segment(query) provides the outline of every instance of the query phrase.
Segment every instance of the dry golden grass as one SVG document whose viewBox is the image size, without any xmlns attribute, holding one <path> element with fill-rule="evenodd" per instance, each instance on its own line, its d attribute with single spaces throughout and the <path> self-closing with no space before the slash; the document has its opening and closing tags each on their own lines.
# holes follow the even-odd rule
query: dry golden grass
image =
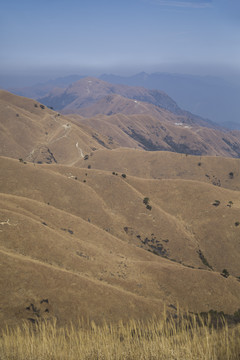
<svg viewBox="0 0 240 360">
<path fill-rule="evenodd" d="M 4 330 L 0 339 L 0 355 L 2 360 L 8 359 L 29 360 L 37 359 L 52 360 L 63 360 L 120 359 L 129 359 L 186 360 L 238 360 L 240 353 L 240 326 L 229 329 L 227 323 L 222 320 L 222 327 L 218 329 L 210 326 L 210 321 L 206 324 L 201 317 L 190 315 L 184 317 L 181 313 L 176 321 L 166 316 L 161 320 L 153 319 L 144 323 L 140 321 L 129 321 L 126 325 L 122 323 L 98 326 L 93 322 L 83 325 L 80 321 L 77 327 L 72 325 L 62 328 L 57 327 L 56 320 L 50 323 L 42 322 L 34 327 L 26 323 L 19 327 Z"/>
<path fill-rule="evenodd" d="M 74 165 L 83 168 L 87 168 L 90 163 L 92 169 L 102 170 L 120 173 L 124 173 L 136 177 L 148 179 L 170 179 L 193 180 L 204 182 L 213 185 L 234 190 L 240 190 L 240 159 L 211 156 L 192 156 L 188 155 L 162 151 L 147 151 L 123 148 L 119 148 L 113 150 L 101 149 L 90 154 L 88 162 L 81 159 Z M 233 176 L 230 176 L 231 172 Z"/>
<path fill-rule="evenodd" d="M 0 288 L 2 293 L 0 303 L 0 326 L 18 324 L 23 319 L 36 318 L 37 312 L 26 310 L 32 302 L 42 316 L 57 317 L 62 326 L 70 321 L 74 322 L 79 314 L 98 323 L 104 318 L 107 322 L 130 319 L 145 319 L 162 313 L 163 302 L 167 306 L 179 304 L 181 308 L 196 312 L 215 310 L 231 314 L 240 308 L 239 238 L 240 230 L 234 223 L 240 219 L 240 192 L 226 189 L 206 183 L 191 180 L 141 179 L 127 174 L 126 178 L 105 170 L 85 169 L 55 165 L 42 165 L 26 164 L 13 159 L 1 158 L 0 163 L 1 170 L 0 181 L 1 192 L 0 197 Z M 166 258 L 152 253 L 153 245 L 162 247 L 167 250 Z M 199 257 L 199 248 L 213 269 L 208 268 Z M 143 200 L 146 196 L 150 198 L 151 211 L 147 210 Z M 48 313 L 40 303 L 42 299 L 49 299 Z M 231 273 L 228 278 L 221 276 L 221 271 L 225 268 Z M 221 202 L 217 208 L 211 204 L 216 198 Z M 203 158 L 202 162 L 207 164 L 208 159 Z M 232 207 L 226 206 L 231 199 Z"/>
<path fill-rule="evenodd" d="M 103 148 L 98 141 L 103 142 L 107 140 L 97 134 L 95 130 L 87 129 L 85 125 L 82 129 L 81 124 L 76 125 L 67 117 L 61 115 L 34 100 L 14 95 L 6 91 L 0 90 L 0 154 L 2 155 L 37 163 L 40 162 L 46 163 L 55 162 L 71 165 L 72 164 L 94 149 Z M 94 132 L 95 137 L 92 136 Z"/>
</svg>

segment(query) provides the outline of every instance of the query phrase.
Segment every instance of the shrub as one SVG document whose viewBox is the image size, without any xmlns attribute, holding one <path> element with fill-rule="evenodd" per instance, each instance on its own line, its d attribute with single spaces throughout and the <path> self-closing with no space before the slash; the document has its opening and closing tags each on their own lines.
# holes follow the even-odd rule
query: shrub
<svg viewBox="0 0 240 360">
<path fill-rule="evenodd" d="M 232 172 L 229 173 L 229 178 L 232 179 L 234 178 L 234 173 Z"/>
<path fill-rule="evenodd" d="M 45 109 L 45 106 L 41 104 L 40 103 L 40 108 L 43 109 Z"/>
<path fill-rule="evenodd" d="M 124 178 L 126 178 L 126 174 L 124 174 L 120 175 Z"/>
<path fill-rule="evenodd" d="M 212 205 L 217 207 L 218 206 L 220 205 L 220 201 L 219 200 L 215 200 L 214 204 L 213 202 Z"/>
<path fill-rule="evenodd" d="M 146 197 L 143 199 L 143 203 L 146 205 L 148 205 L 149 201 L 149 199 L 150 198 Z"/>
<path fill-rule="evenodd" d="M 240 225 L 240 222 L 238 221 L 234 223 L 236 224 L 235 225 L 236 227 Z"/>
<path fill-rule="evenodd" d="M 146 205 L 146 209 L 151 210 L 152 208 L 152 206 L 148 204 Z"/>
<path fill-rule="evenodd" d="M 230 274 L 229 273 L 227 269 L 223 269 L 221 275 L 226 278 L 229 277 Z"/>
<path fill-rule="evenodd" d="M 204 265 L 208 267 L 212 270 L 213 269 L 212 267 L 208 262 L 206 258 L 200 249 L 197 251 L 197 252 L 199 256 L 199 257 Z"/>
<path fill-rule="evenodd" d="M 88 169 L 91 169 L 91 165 L 88 165 Z"/>
</svg>

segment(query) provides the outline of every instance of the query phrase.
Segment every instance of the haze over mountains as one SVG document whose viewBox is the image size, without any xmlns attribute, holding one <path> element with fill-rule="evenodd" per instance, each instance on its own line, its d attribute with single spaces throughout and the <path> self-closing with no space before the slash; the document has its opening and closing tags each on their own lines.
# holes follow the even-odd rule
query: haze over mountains
<svg viewBox="0 0 240 360">
<path fill-rule="evenodd" d="M 68 138 L 67 134 L 71 130 L 67 121 L 74 122 L 74 127 L 88 127 L 90 132 L 96 131 L 97 135 L 93 135 L 98 144 L 110 148 L 125 146 L 129 147 L 155 151 L 164 150 L 196 155 L 217 155 L 235 157 L 239 157 L 240 151 L 240 140 L 239 131 L 227 131 L 197 116 L 183 110 L 169 97 L 165 93 L 158 91 L 153 91 L 138 87 L 131 87 L 124 85 L 114 85 L 95 78 L 84 78 L 63 89 L 52 90 L 47 97 L 41 99 L 42 103 L 69 115 L 70 119 L 63 119 L 57 115 L 52 115 L 50 110 L 35 106 L 33 101 L 27 104 L 30 111 L 29 118 L 34 111 L 40 118 L 44 114 L 43 119 L 50 119 L 53 124 L 51 129 L 57 129 L 58 133 L 50 136 L 48 131 L 43 129 L 38 144 L 38 149 L 29 148 L 29 152 L 39 153 L 39 145 L 49 148 L 46 144 L 53 143 L 59 145 L 58 138 L 66 142 Z M 17 109 L 11 115 L 14 125 L 21 110 Z M 12 97 L 6 93 L 3 108 L 9 109 L 6 99 Z M 72 145 L 78 155 L 76 149 L 77 139 Z M 6 149 L 8 141 L 8 135 L 6 135 Z M 52 144 L 50 152 L 54 153 Z M 27 112 L 24 108 L 24 117 Z M 37 131 L 33 134 L 36 138 Z M 37 126 L 38 130 L 40 122 Z"/>
<path fill-rule="evenodd" d="M 236 129 L 240 129 L 240 108 L 239 104 L 240 94 L 240 85 L 231 81 L 223 79 L 219 77 L 209 76 L 202 76 L 183 74 L 155 73 L 148 74 L 144 72 L 128 77 L 104 74 L 100 78 L 111 83 L 124 84 L 134 86 L 144 86 L 145 88 L 163 90 L 177 102 L 179 106 L 192 112 L 229 128 Z"/>
<path fill-rule="evenodd" d="M 66 88 L 54 90 L 41 102 L 0 91 L 0 111 L 1 126 L 0 153 L 1 157 L 0 194 L 1 207 L 0 228 L 1 285 L 4 290 L 0 302 L 2 324 L 14 324 L 24 319 L 34 322 L 40 319 L 55 317 L 62 324 L 80 317 L 93 319 L 98 322 L 133 318 L 145 318 L 161 314 L 165 304 L 168 311 L 175 311 L 177 304 L 194 312 L 215 310 L 233 313 L 240 307 L 240 162 L 239 157 L 240 139 L 238 131 L 227 131 L 181 109 L 165 93 L 127 86 L 114 86 L 99 79 L 84 78 Z M 62 109 L 57 112 L 46 107 L 54 105 Z"/>
<path fill-rule="evenodd" d="M 240 139 L 238 131 L 228 132 L 214 124 L 188 112 L 183 110 L 166 94 L 157 90 L 150 90 L 140 87 L 132 87 L 124 85 L 114 85 L 98 79 L 87 77 L 72 84 L 65 89 L 55 89 L 47 96 L 39 100 L 46 105 L 53 107 L 65 114 L 79 114 L 88 118 L 87 120 L 79 119 L 80 122 L 95 129 L 103 135 L 118 142 L 119 146 L 140 147 L 146 150 L 167 150 L 196 155 L 218 155 L 239 157 L 240 151 Z M 100 113 L 108 116 L 98 118 Z M 78 121 L 75 115 L 74 119 Z"/>
<path fill-rule="evenodd" d="M 156 73 L 148 74 L 143 72 L 138 74 L 130 76 L 122 76 L 110 74 L 104 74 L 99 77 L 100 79 L 113 84 L 119 84 L 144 87 L 151 90 L 154 89 L 163 91 L 173 98 L 181 108 L 185 109 L 222 125 L 231 129 L 240 129 L 240 109 L 239 105 L 240 91 L 240 86 L 232 81 L 223 79 L 219 77 L 162 73 Z M 83 76 L 77 75 L 72 75 L 21 89 L 11 89 L 9 90 L 19 95 L 35 98 L 43 97 L 55 87 L 63 88 L 83 78 Z"/>
</svg>

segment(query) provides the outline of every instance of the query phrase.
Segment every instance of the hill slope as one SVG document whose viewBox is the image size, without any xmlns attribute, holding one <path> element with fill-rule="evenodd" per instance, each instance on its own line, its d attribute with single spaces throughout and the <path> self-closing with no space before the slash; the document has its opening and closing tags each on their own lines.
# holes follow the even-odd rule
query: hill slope
<svg viewBox="0 0 240 360">
<path fill-rule="evenodd" d="M 163 150 L 196 155 L 215 155 L 235 157 L 240 157 L 240 131 L 231 132 L 220 129 L 200 126 L 198 121 L 186 115 L 177 115 L 157 106 L 136 100 L 128 99 L 120 95 L 109 95 L 102 97 L 92 105 L 76 110 L 77 113 L 81 113 L 85 118 L 74 115 L 64 116 L 32 100 L 0 91 L 0 111 L 1 141 L 0 154 L 33 162 L 54 162 L 72 165 L 87 153 L 103 148 L 130 147 L 153 151 Z M 96 90 L 96 97 L 100 96 L 100 90 L 93 85 L 93 94 Z M 92 116 L 100 112 L 108 115 Z"/>
<path fill-rule="evenodd" d="M 100 141 L 103 145 L 106 140 L 94 131 L 78 124 L 72 123 L 70 119 L 61 115 L 39 103 L 33 100 L 11 94 L 5 91 L 0 90 L 0 154 L 2 155 L 33 162 L 62 163 L 72 164 L 80 158 L 84 157 L 85 153 L 102 147 Z"/>
<path fill-rule="evenodd" d="M 151 109 L 149 109 L 149 105 L 145 103 L 136 103 L 132 100 L 125 100 L 125 105 L 121 112 L 123 113 L 109 116 L 97 115 L 91 118 L 80 118 L 74 117 L 76 124 L 83 124 L 94 129 L 101 134 L 111 139 L 121 147 L 125 147 L 138 148 L 150 151 L 170 151 L 187 154 L 199 155 L 240 157 L 240 131 L 232 132 L 199 126 L 190 121 L 187 117 L 177 116 L 165 110 L 150 105 Z M 83 116 L 84 114 L 92 115 L 93 113 L 88 108 L 81 112 Z M 119 105 L 121 101 L 115 102 L 116 98 L 110 106 Z M 101 104 L 97 103 L 102 108 L 103 99 Z M 109 104 L 107 107 L 109 111 Z M 129 103 L 130 101 L 135 104 Z"/>
<path fill-rule="evenodd" d="M 235 85 L 232 81 L 227 81 L 222 78 L 210 76 L 200 76 L 185 74 L 153 73 L 148 74 L 143 72 L 141 73 L 127 77 L 104 74 L 99 78 L 105 81 L 114 84 L 123 84 L 131 86 L 142 86 L 148 89 L 154 89 L 163 90 L 177 102 L 179 106 L 203 117 L 210 119 L 219 124 L 224 124 L 227 128 L 240 130 L 240 109 L 239 105 L 240 91 L 240 87 L 235 81 Z"/>
<path fill-rule="evenodd" d="M 52 106 L 65 114 L 75 113 L 88 118 L 95 117 L 95 120 L 80 120 L 79 123 L 84 123 L 92 127 L 106 136 L 118 142 L 119 146 L 140 147 L 150 151 L 165 150 L 196 155 L 215 155 L 235 157 L 240 157 L 240 131 L 230 132 L 210 122 L 179 108 L 177 104 L 169 97 L 164 93 L 158 90 L 148 90 L 142 87 L 132 87 L 124 85 L 111 84 L 101 80 L 88 77 L 80 80 L 72 84 L 65 89 L 52 91 L 49 95 L 41 99 L 44 104 Z M 104 118 L 99 114 L 104 114 L 108 116 Z M 112 115 L 117 114 L 117 117 Z"/>
<path fill-rule="evenodd" d="M 112 172 L 124 173 L 132 176 L 149 179 L 170 179 L 193 180 L 204 182 L 217 186 L 240 191 L 240 159 L 216 157 L 200 156 L 194 156 L 169 152 L 153 152 L 131 149 L 123 149 L 119 148 L 110 151 L 106 149 L 102 149 L 98 151 L 90 153 L 86 160 L 81 159 L 74 165 L 81 167 L 86 168 L 90 165 L 93 169 L 104 170 Z"/>
<path fill-rule="evenodd" d="M 53 165 L 43 165 L 25 164 L 14 159 L 1 158 L 1 249 L 1 286 L 5 289 L 1 297 L 1 320 L 10 324 L 24 318 L 33 321 L 42 317 L 57 316 L 60 323 L 75 319 L 79 316 L 94 318 L 96 321 L 146 317 L 162 312 L 164 302 L 169 310 L 178 304 L 193 311 L 207 311 L 212 308 L 232 313 L 240 306 L 240 284 L 236 277 L 239 276 L 239 226 L 234 225 L 240 217 L 240 193 L 200 182 L 181 180 L 156 180 L 117 176 L 106 170 L 85 169 Z M 227 279 L 219 274 L 225 267 L 231 274 Z M 144 197 L 149 197 L 150 211 L 143 202 Z M 218 207 L 212 204 L 217 200 L 221 201 Z M 232 205 L 227 207 L 231 199 Z"/>
<path fill-rule="evenodd" d="M 120 95 L 126 98 L 142 101 L 167 109 L 175 113 L 182 113 L 182 111 L 174 101 L 166 93 L 159 91 L 150 91 L 142 87 L 132 87 L 125 85 L 114 85 L 96 78 L 90 77 L 86 77 L 70 85 L 61 91 L 61 93 L 59 88 L 56 95 L 55 89 L 45 97 L 41 98 L 40 101 L 66 113 L 73 113 L 78 109 L 87 107 L 95 103 L 104 97 L 111 95 Z"/>
</svg>

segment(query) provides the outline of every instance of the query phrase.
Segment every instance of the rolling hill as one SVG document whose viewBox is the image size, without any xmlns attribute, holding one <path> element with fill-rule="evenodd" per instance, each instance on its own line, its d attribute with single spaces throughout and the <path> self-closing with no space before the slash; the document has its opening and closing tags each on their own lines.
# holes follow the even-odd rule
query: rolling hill
<svg viewBox="0 0 240 360">
<path fill-rule="evenodd" d="M 132 87 L 124 85 L 114 85 L 98 79 L 87 77 L 72 84 L 65 89 L 55 89 L 47 96 L 40 99 L 41 102 L 58 110 L 65 114 L 78 114 L 88 119 L 80 119 L 74 123 L 82 123 L 93 128 L 98 132 L 117 142 L 119 147 L 128 146 L 153 151 L 164 150 L 197 155 L 215 155 L 235 157 L 240 157 L 240 131 L 228 131 L 210 122 L 179 108 L 177 104 L 163 92 L 156 90 L 150 90 L 140 87 Z"/>
<path fill-rule="evenodd" d="M 168 312 L 175 312 L 178 304 L 183 308 L 194 312 L 215 310 L 233 313 L 240 307 L 240 248 L 240 159 L 221 157 L 217 144 L 222 130 L 196 125 L 175 125 L 177 115 L 160 108 L 158 120 L 153 115 L 133 114 L 98 115 L 89 119 L 76 115 L 62 115 L 48 108 L 39 102 L 0 91 L 1 134 L 0 159 L 1 172 L 0 177 L 0 251 L 1 285 L 0 314 L 1 324 L 15 325 L 24 319 L 34 323 L 40 319 L 57 318 L 58 324 L 64 324 L 82 317 L 96 322 L 126 320 L 130 318 L 143 319 L 162 314 L 165 305 Z M 215 157 L 198 155 L 194 156 L 166 151 L 144 151 L 141 139 L 129 135 L 129 130 L 139 131 L 154 142 L 153 129 L 158 126 L 166 127 L 160 131 L 171 132 L 173 140 L 190 131 L 185 143 L 193 148 L 195 131 L 204 146 L 216 136 Z M 118 95 L 110 95 L 125 105 L 135 101 Z"/>
<path fill-rule="evenodd" d="M 137 148 L 152 151 L 170 151 L 180 153 L 196 155 L 225 156 L 238 158 L 240 155 L 240 131 L 228 131 L 200 126 L 183 116 L 177 116 L 165 110 L 157 108 L 149 109 L 149 105 L 145 103 L 137 103 L 132 104 L 126 99 L 125 106 L 120 113 L 107 116 L 99 115 L 89 118 L 74 118 L 76 124 L 83 124 L 94 129 L 99 133 L 118 144 L 119 147 L 124 147 Z M 90 114 L 86 108 L 82 113 Z M 103 98 L 101 105 L 106 101 Z M 117 102 L 113 101 L 113 107 Z M 72 114 L 68 116 L 72 119 Z M 145 113 L 141 110 L 144 109 Z"/>
<path fill-rule="evenodd" d="M 225 189 L 198 181 L 182 180 L 156 180 L 117 175 L 105 170 L 86 169 L 54 165 L 25 164 L 13 159 L 1 158 L 1 271 L 1 285 L 4 290 L 1 297 L 1 322 L 12 324 L 22 319 L 48 318 L 55 315 L 61 324 L 80 316 L 92 318 L 96 321 L 126 319 L 130 317 L 145 318 L 162 312 L 164 302 L 170 310 L 178 305 L 193 311 L 207 311 L 213 308 L 231 313 L 239 307 L 240 290 L 239 275 L 239 236 L 240 226 L 236 225 L 240 217 L 240 191 Z M 220 274 L 225 267 L 231 275 L 227 278 Z M 147 208 L 143 201 L 148 196 L 151 210 Z M 219 206 L 213 205 L 218 200 Z"/>
<path fill-rule="evenodd" d="M 182 111 L 174 101 L 166 93 L 159 91 L 151 91 L 141 87 L 132 87 L 125 85 L 114 85 L 99 79 L 92 77 L 86 77 L 71 84 L 64 89 L 54 89 L 46 96 L 38 100 L 45 104 L 54 107 L 55 109 L 65 113 L 74 113 L 76 109 L 84 108 L 94 104 L 101 99 L 109 95 L 120 95 L 126 98 L 147 102 L 156 106 L 160 106 L 173 112 L 177 113 L 181 113 Z"/>
<path fill-rule="evenodd" d="M 239 84 L 231 79 L 227 79 L 211 76 L 199 76 L 187 74 L 154 73 L 150 74 L 142 72 L 131 76 L 119 76 L 111 74 L 102 74 L 99 79 L 112 84 L 119 85 L 118 84 L 146 88 L 150 90 L 155 89 L 163 91 L 175 100 L 180 107 L 205 118 L 210 119 L 216 123 L 229 129 L 240 129 L 239 118 L 240 120 L 239 101 L 240 91 Z M 36 99 L 46 97 L 55 87 L 65 88 L 72 83 L 77 81 L 84 77 L 79 75 L 71 75 L 41 83 L 28 87 L 23 88 L 7 89 L 15 94 Z"/>
<path fill-rule="evenodd" d="M 2 155 L 33 162 L 56 163 L 63 163 L 70 164 L 75 162 L 87 152 L 101 148 L 106 139 L 85 126 L 81 127 L 81 124 L 73 124 L 71 120 L 35 101 L 27 98 L 17 96 L 0 89 L 0 124 L 1 128 L 0 139 L 0 153 Z"/>
</svg>

